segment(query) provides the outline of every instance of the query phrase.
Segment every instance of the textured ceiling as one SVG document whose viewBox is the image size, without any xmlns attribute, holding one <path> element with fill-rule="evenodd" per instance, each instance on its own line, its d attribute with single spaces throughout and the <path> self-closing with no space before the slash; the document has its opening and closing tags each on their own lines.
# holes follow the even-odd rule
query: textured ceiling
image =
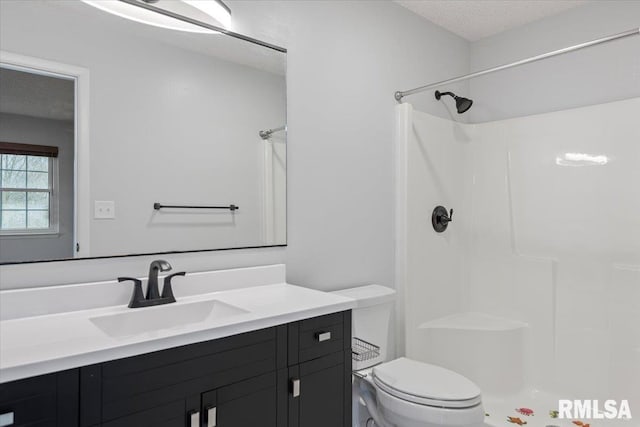
<svg viewBox="0 0 640 427">
<path fill-rule="evenodd" d="M 0 112 L 42 118 L 61 120 L 74 120 L 74 82 L 70 80 L 3 68 L 0 68 Z"/>
<path fill-rule="evenodd" d="M 476 41 L 488 36 L 535 21 L 544 17 L 554 15 L 569 9 L 585 4 L 589 0 L 393 0 L 398 4 L 424 17 L 438 25 L 470 41 Z"/>
</svg>

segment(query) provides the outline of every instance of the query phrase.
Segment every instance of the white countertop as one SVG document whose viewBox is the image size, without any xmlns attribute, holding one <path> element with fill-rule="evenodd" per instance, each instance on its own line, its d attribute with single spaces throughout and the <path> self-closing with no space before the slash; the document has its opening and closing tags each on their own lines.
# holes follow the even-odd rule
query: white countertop
<svg viewBox="0 0 640 427">
<path fill-rule="evenodd" d="M 179 297 L 178 302 L 161 306 L 131 309 L 123 305 L 0 320 L 0 383 L 146 353 L 150 352 L 224 337 L 354 308 L 357 304 L 350 298 L 284 283 L 278 283 Z M 166 307 L 183 305 L 208 300 L 214 300 L 240 308 L 243 312 L 219 319 L 212 317 L 198 322 L 127 336 L 113 337 L 104 332 L 92 322 L 92 318 L 105 315 L 130 312 L 134 310 L 162 310 Z"/>
</svg>

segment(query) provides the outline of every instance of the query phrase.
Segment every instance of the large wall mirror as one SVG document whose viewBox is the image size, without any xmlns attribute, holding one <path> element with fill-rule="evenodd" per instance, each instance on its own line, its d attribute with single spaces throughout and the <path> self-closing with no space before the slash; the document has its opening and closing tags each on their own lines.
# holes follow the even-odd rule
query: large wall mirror
<svg viewBox="0 0 640 427">
<path fill-rule="evenodd" d="M 286 245 L 286 50 L 226 31 L 215 31 L 220 25 L 190 1 L 87 0 L 1 0 L 0 10 L 0 263 L 5 263 Z M 136 20 L 124 18 L 118 7 L 139 13 Z M 116 10 L 105 10 L 105 6 L 116 6 Z"/>
</svg>

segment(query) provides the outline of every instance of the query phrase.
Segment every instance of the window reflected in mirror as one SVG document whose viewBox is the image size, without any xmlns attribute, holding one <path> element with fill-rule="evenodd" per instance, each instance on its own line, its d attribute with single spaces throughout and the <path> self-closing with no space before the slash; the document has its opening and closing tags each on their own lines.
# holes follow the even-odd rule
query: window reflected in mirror
<svg viewBox="0 0 640 427">
<path fill-rule="evenodd" d="M 41 74 L 37 70 L 0 67 L 0 262 L 18 262 L 45 259 L 69 258 L 74 256 L 74 213 L 75 109 L 74 105 L 75 84 L 73 79 Z"/>
</svg>

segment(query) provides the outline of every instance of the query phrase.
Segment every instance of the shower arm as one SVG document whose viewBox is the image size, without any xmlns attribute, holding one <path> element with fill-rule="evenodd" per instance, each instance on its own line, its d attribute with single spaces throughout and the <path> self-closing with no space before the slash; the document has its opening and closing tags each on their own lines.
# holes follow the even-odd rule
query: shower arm
<svg viewBox="0 0 640 427">
<path fill-rule="evenodd" d="M 259 135 L 263 140 L 267 140 L 271 137 L 273 133 L 281 131 L 286 130 L 286 125 L 284 125 L 273 129 L 263 130 L 259 131 Z"/>
<path fill-rule="evenodd" d="M 405 91 L 397 91 L 394 95 L 396 101 L 401 102 L 405 96 L 411 95 L 440 87 L 445 85 L 463 81 L 495 72 L 527 64 L 560 55 L 590 47 L 597 45 L 640 34 L 640 27 L 620 33 L 604 37 L 583 43 L 542 54 L 531 57 L 514 62 L 483 70 L 446 80 L 441 81 Z"/>
<path fill-rule="evenodd" d="M 435 95 L 436 99 L 440 100 L 441 97 L 446 95 L 448 96 L 450 96 L 455 99 L 458 97 L 455 94 L 455 93 L 449 91 L 443 92 L 437 91 L 436 89 Z"/>
</svg>

